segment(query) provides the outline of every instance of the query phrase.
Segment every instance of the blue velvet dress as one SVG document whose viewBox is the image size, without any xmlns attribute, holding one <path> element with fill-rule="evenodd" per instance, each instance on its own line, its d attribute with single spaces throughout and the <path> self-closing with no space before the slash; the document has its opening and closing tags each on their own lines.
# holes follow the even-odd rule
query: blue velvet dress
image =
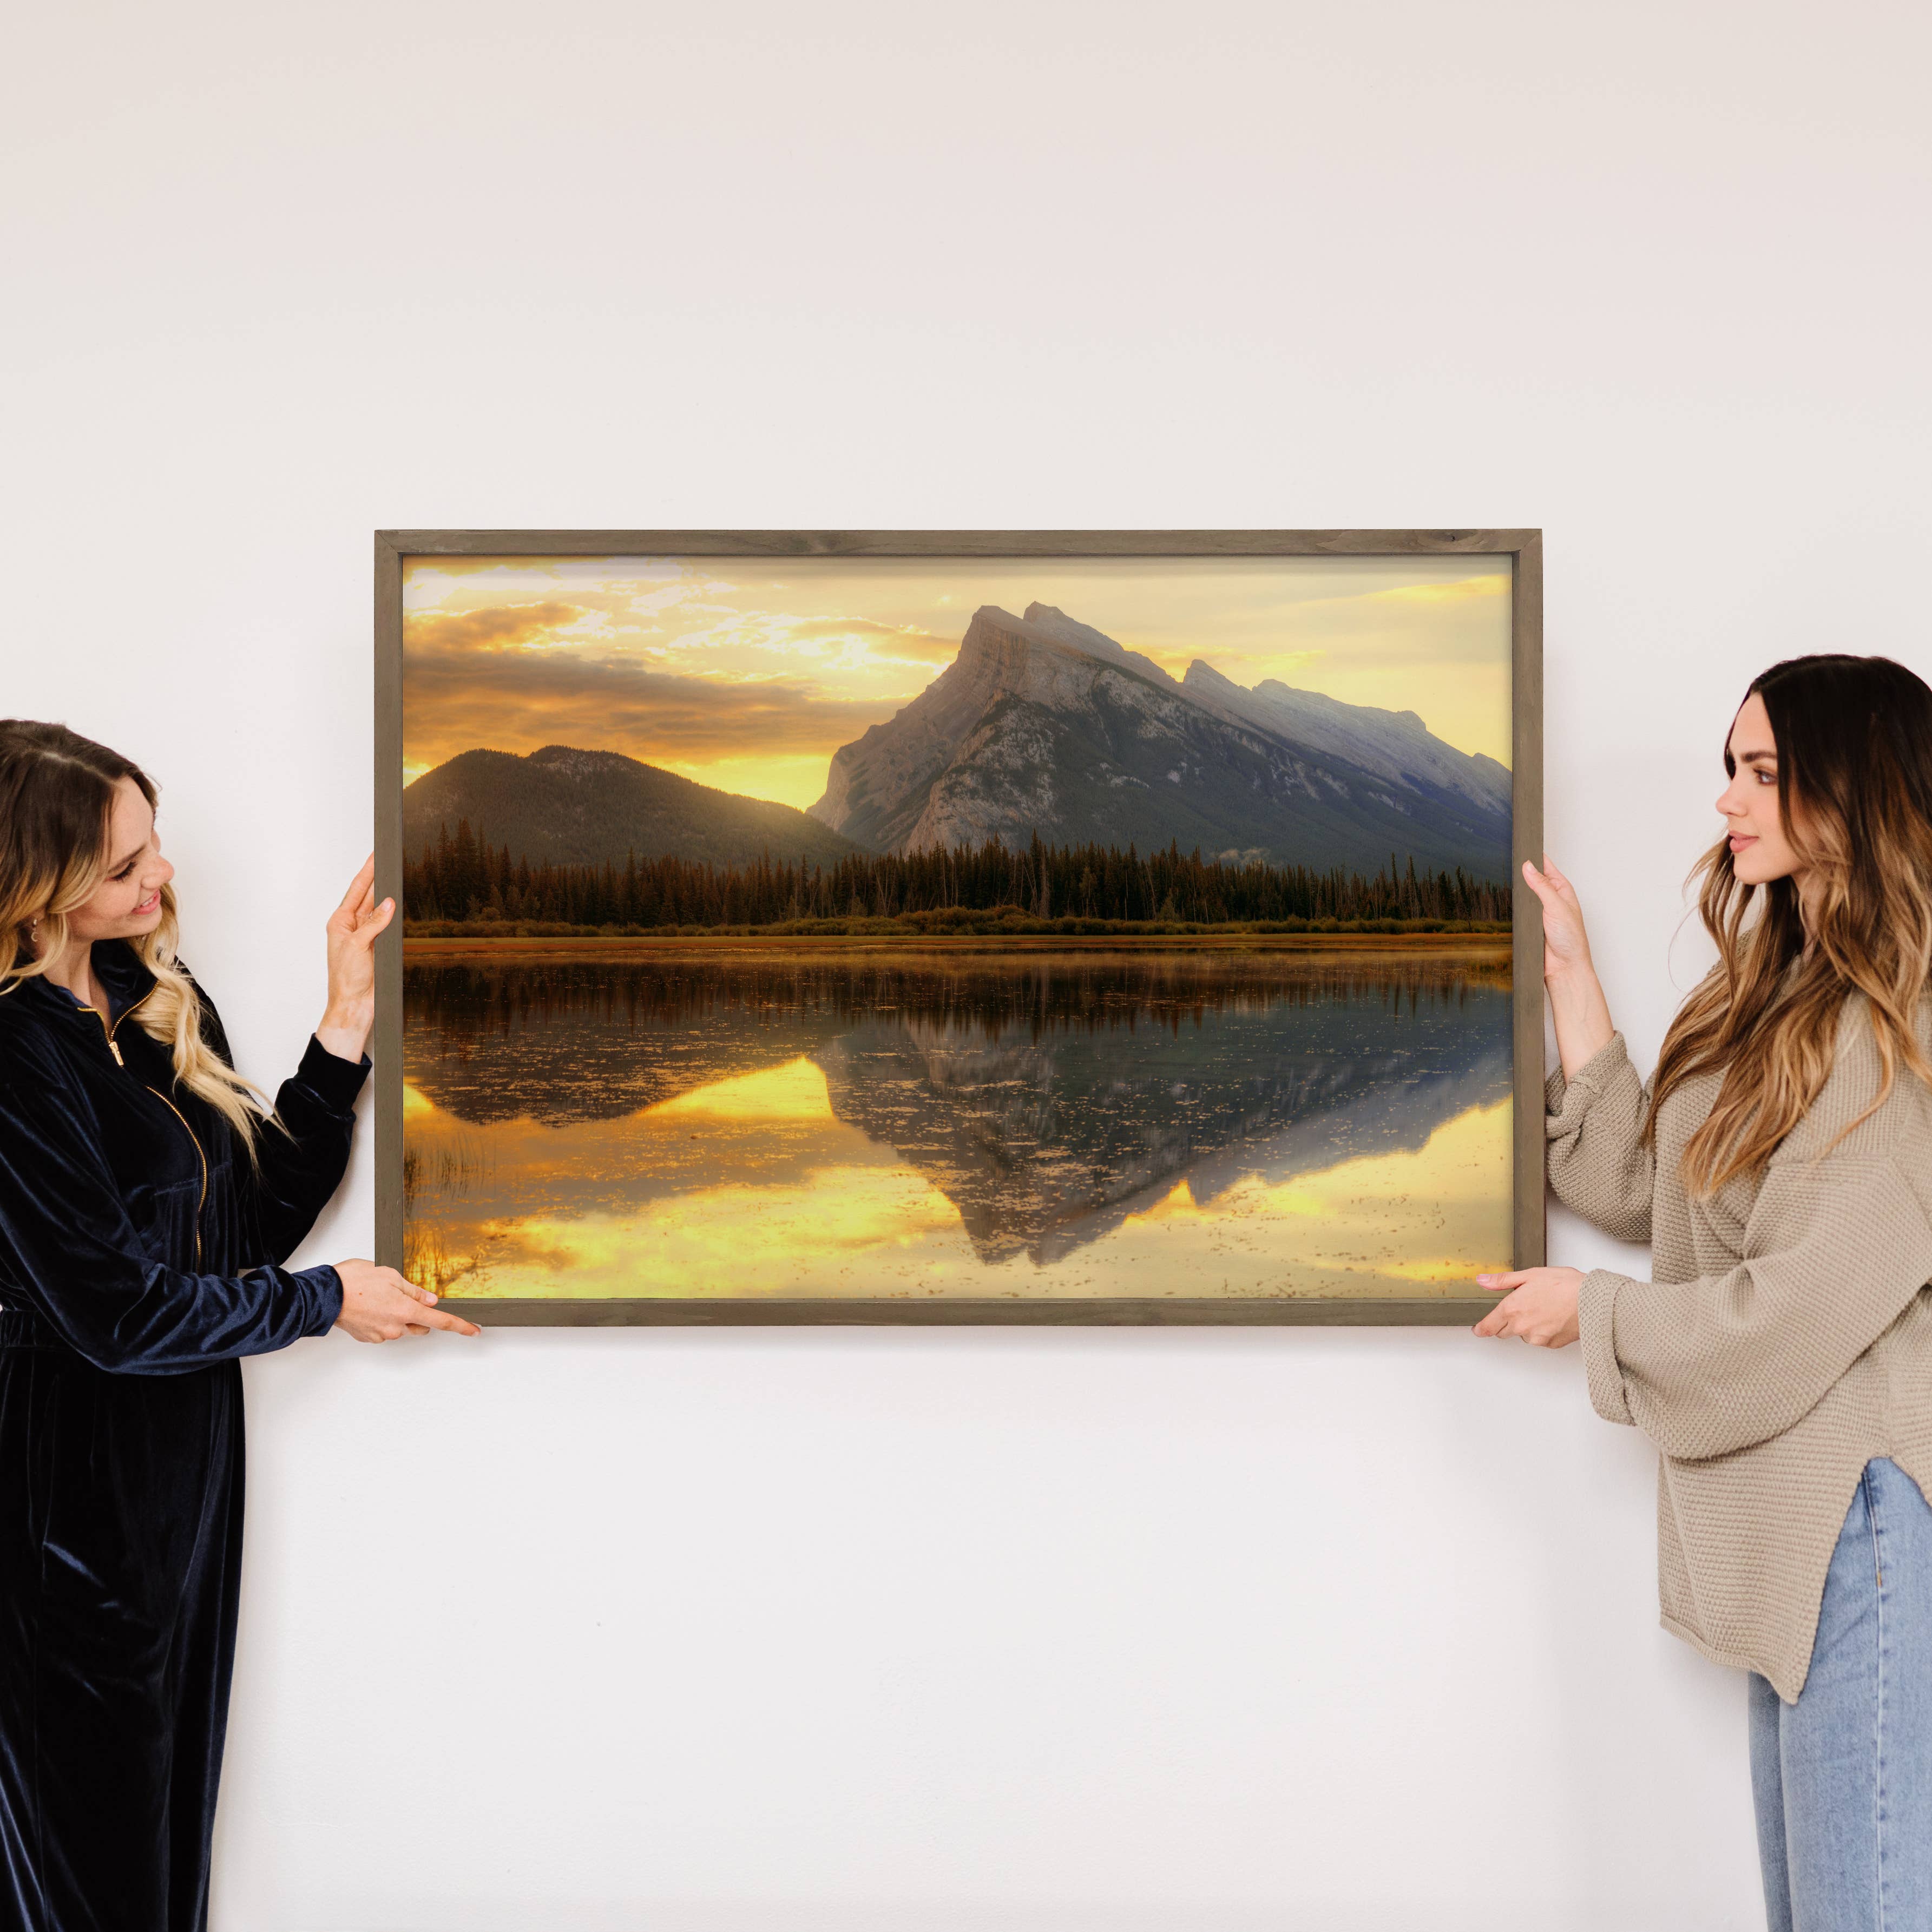
<svg viewBox="0 0 1932 1932">
<path fill-rule="evenodd" d="M 332 1056 L 314 1040 L 276 1101 L 282 1126 L 261 1134 L 257 1171 L 220 1115 L 175 1082 L 170 1052 L 129 1018 L 154 982 L 127 945 L 103 941 L 93 965 L 111 1000 L 106 1018 L 41 979 L 20 982 L 0 1000 L 0 1927 L 5 1932 L 201 1932 L 207 1922 L 209 1856 L 236 1634 L 243 1508 L 244 1430 L 239 1358 L 328 1331 L 340 1308 L 334 1269 L 283 1268 L 346 1171 L 356 1096 L 368 1069 Z M 204 999 L 204 1039 L 227 1056 L 218 1019 Z"/>
</svg>

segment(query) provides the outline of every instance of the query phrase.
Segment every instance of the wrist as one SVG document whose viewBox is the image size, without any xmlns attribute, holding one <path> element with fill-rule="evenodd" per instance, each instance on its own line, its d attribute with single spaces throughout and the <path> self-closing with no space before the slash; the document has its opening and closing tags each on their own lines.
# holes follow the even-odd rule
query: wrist
<svg viewBox="0 0 1932 1932">
<path fill-rule="evenodd" d="M 1606 998 L 1594 970 L 1586 965 L 1558 975 L 1546 975 L 1546 991 L 1552 1017 L 1573 1024 L 1582 1024 L 1593 1029 L 1600 1026 L 1607 1038 L 1609 1016 Z"/>
<path fill-rule="evenodd" d="M 314 1030 L 315 1036 L 328 1052 L 346 1060 L 361 1060 L 374 1023 L 373 1003 L 331 1002 Z"/>
<path fill-rule="evenodd" d="M 1594 988 L 1598 982 L 1592 962 L 1586 956 L 1580 961 L 1564 962 L 1554 967 L 1546 967 L 1544 975 L 1546 986 L 1552 991 L 1583 991 Z"/>
</svg>

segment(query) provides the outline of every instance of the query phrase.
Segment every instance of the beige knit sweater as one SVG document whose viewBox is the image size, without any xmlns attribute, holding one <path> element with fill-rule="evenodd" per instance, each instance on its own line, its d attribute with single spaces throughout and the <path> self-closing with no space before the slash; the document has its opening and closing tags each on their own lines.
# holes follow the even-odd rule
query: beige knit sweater
<svg viewBox="0 0 1932 1932">
<path fill-rule="evenodd" d="M 1558 1198 L 1615 1237 L 1653 1244 L 1652 1281 L 1598 1270 L 1586 1276 L 1579 1300 L 1581 1338 L 1592 1402 L 1606 1419 L 1640 1427 L 1659 1449 L 1659 1574 L 1663 1624 L 1718 1662 L 1757 1670 L 1787 1701 L 1796 1700 L 1808 1672 L 1826 1570 L 1861 1472 L 1869 1459 L 1890 1456 L 1932 1496 L 1932 1093 L 1903 1069 L 1884 1107 L 1832 1148 L 1828 1144 L 1876 1094 L 1880 1064 L 1865 1004 L 1854 996 L 1840 1021 L 1834 1071 L 1810 1112 L 1757 1178 L 1739 1178 L 1707 1200 L 1688 1197 L 1680 1174 L 1683 1148 L 1714 1102 L 1720 1077 L 1702 1076 L 1669 1096 L 1658 1118 L 1654 1156 L 1638 1139 L 1649 1100 L 1617 1034 L 1566 1084 L 1559 1070 L 1547 1082 L 1548 1176 Z"/>
</svg>

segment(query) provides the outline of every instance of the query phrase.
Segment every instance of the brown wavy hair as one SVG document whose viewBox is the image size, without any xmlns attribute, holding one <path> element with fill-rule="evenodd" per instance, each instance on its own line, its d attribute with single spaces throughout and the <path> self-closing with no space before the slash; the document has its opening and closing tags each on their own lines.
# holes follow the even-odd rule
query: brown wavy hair
<svg viewBox="0 0 1932 1932">
<path fill-rule="evenodd" d="M 110 830 L 116 786 L 124 778 L 135 783 L 152 808 L 158 803 L 158 787 L 133 761 L 57 724 L 0 719 L 0 998 L 45 971 L 67 949 L 70 915 L 93 896 L 108 870 Z M 176 962 L 177 908 L 171 884 L 161 887 L 161 920 L 154 932 L 126 941 L 154 977 L 154 988 L 129 1014 L 142 1030 L 170 1048 L 177 1078 L 226 1119 L 253 1160 L 257 1132 L 268 1114 L 260 1090 L 233 1070 L 202 1037 L 201 1000 L 192 979 Z"/>
<path fill-rule="evenodd" d="M 1932 688 L 1905 667 L 1882 657 L 1816 654 L 1779 662 L 1751 682 L 1769 717 L 1777 754 L 1778 803 L 1784 834 L 1809 875 L 1804 901 L 1791 877 L 1756 886 L 1737 879 L 1727 840 L 1720 840 L 1694 870 L 1702 921 L 1718 948 L 1720 962 L 1678 1012 L 1660 1051 L 1645 1135 L 1653 1141 L 1658 1109 L 1668 1094 L 1696 1076 L 1723 1071 L 1713 1109 L 1688 1143 L 1682 1166 L 1687 1185 L 1707 1196 L 1739 1174 L 1758 1172 L 1814 1102 L 1832 1072 L 1839 1019 L 1849 998 L 1862 994 L 1868 1008 L 1882 1069 L 1878 1090 L 1862 1121 L 1888 1098 L 1901 1068 L 1932 1086 L 1932 1068 L 1918 1043 L 1918 1012 L 1932 968 Z M 1727 739 L 1724 766 L 1736 776 Z"/>
</svg>

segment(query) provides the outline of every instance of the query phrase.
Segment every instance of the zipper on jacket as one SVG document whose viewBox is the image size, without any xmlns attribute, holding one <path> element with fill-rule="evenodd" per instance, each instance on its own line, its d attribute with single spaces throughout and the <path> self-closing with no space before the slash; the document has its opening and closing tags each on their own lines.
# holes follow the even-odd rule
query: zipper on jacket
<svg viewBox="0 0 1932 1932">
<path fill-rule="evenodd" d="M 137 1010 L 152 994 L 152 986 L 139 999 L 131 1004 L 111 1023 L 99 1009 L 89 1005 L 82 1009 L 94 1013 L 101 1024 L 110 1052 L 117 1064 L 124 1068 L 125 1062 L 115 1036 L 119 1024 L 133 1012 Z"/>
<path fill-rule="evenodd" d="M 194 1130 L 175 1104 L 157 1089 L 147 1088 L 176 1114 L 194 1146 L 201 1165 L 202 1184 L 195 1216 L 195 1245 L 196 1271 L 200 1272 L 202 1250 L 200 1220 L 208 1188 L 208 1170 L 206 1153 Z"/>
<path fill-rule="evenodd" d="M 169 1108 L 184 1128 L 196 1150 L 201 1168 L 202 1184 L 196 1211 L 194 1234 L 196 1272 L 200 1270 L 202 1255 L 202 1240 L 200 1223 L 208 1188 L 209 1174 L 206 1152 L 190 1125 L 174 1103 L 158 1090 L 148 1086 L 147 1090 Z M 88 1007 L 101 1022 L 109 1048 L 116 1064 L 124 1070 L 126 1064 L 114 1036 L 120 1023 L 152 995 L 152 987 L 138 1000 L 130 1004 L 110 1024 L 98 1008 Z"/>
<path fill-rule="evenodd" d="M 117 1063 L 124 1067 L 125 1064 L 115 1037 L 118 1025 L 133 1012 L 137 1010 L 152 994 L 154 988 L 152 986 L 140 998 L 129 1005 L 110 1024 L 103 1018 L 103 1024 L 106 1033 L 108 1045 Z"/>
</svg>

